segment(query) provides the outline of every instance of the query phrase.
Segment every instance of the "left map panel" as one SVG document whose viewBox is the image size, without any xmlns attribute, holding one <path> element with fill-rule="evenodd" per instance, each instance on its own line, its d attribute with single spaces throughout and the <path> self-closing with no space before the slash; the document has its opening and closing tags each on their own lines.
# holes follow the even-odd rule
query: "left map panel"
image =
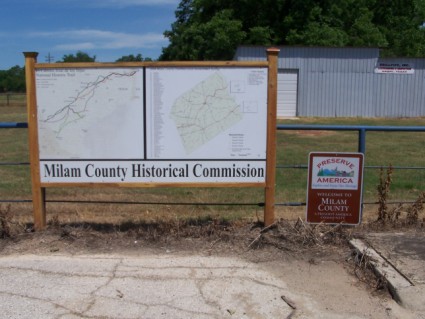
<svg viewBox="0 0 425 319">
<path fill-rule="evenodd" d="M 39 69 L 36 72 L 39 147 L 41 160 L 68 159 L 144 159 L 144 148 L 143 68 L 76 68 L 74 69 Z"/>
</svg>

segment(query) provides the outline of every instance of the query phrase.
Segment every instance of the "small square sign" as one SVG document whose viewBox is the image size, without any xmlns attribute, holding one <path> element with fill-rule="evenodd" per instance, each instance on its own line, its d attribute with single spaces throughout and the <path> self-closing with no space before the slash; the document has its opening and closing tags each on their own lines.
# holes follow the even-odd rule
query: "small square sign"
<svg viewBox="0 0 425 319">
<path fill-rule="evenodd" d="M 309 154 L 307 202 L 307 222 L 312 223 L 318 223 L 358 225 L 361 221 L 362 182 L 363 176 L 363 159 L 364 157 L 362 153 L 335 153 L 313 152 Z"/>
</svg>

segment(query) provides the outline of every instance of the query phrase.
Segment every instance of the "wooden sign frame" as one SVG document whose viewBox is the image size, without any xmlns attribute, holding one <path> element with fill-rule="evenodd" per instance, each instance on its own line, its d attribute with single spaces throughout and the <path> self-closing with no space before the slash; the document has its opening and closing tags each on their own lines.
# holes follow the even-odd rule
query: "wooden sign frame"
<svg viewBox="0 0 425 319">
<path fill-rule="evenodd" d="M 53 187 L 140 187 L 260 187 L 265 189 L 264 223 L 267 226 L 273 223 L 275 219 L 274 209 L 275 195 L 276 143 L 276 120 L 277 98 L 277 64 L 279 49 L 271 48 L 267 50 L 267 61 L 242 62 L 238 61 L 214 62 L 136 62 L 114 63 L 71 63 L 37 64 L 37 52 L 24 52 L 26 74 L 27 96 L 29 143 L 32 189 L 34 224 L 35 230 L 43 230 L 46 225 L 46 203 L 45 196 L 46 188 Z M 155 183 L 142 183 L 136 182 L 118 183 L 86 183 L 42 182 L 40 166 L 39 132 L 38 123 L 36 70 L 63 69 L 106 68 L 128 68 L 185 68 L 236 68 L 267 68 L 267 103 L 266 162 L 264 182 L 255 182 L 241 183 L 225 182 L 181 183 L 177 182 Z"/>
</svg>

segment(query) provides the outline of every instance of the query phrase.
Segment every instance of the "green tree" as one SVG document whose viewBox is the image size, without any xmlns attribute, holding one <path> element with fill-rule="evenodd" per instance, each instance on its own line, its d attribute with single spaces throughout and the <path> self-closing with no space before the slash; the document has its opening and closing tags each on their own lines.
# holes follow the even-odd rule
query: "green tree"
<svg viewBox="0 0 425 319">
<path fill-rule="evenodd" d="M 95 62 L 96 58 L 96 56 L 90 57 L 87 53 L 80 51 L 79 51 L 74 55 L 75 54 L 64 55 L 61 61 L 57 61 L 60 62 L 70 63 L 79 62 Z"/>
<path fill-rule="evenodd" d="M 118 62 L 135 62 L 148 61 L 152 61 L 152 59 L 150 58 L 143 58 L 141 54 L 137 54 L 135 57 L 133 54 L 129 54 L 131 55 L 123 56 L 115 61 Z"/>
<path fill-rule="evenodd" d="M 382 0 L 375 6 L 375 15 L 377 24 L 384 26 L 383 31 L 388 41 L 388 45 L 383 53 L 387 56 L 425 57 L 425 31 L 424 27 L 425 15 L 425 0 L 410 0 L 400 1 Z"/>
<path fill-rule="evenodd" d="M 170 41 L 170 45 L 163 50 L 160 60 L 198 60 L 231 59 L 233 56 L 235 47 L 245 38 L 246 34 L 242 29 L 242 21 L 233 18 L 234 14 L 232 9 L 227 9 L 219 10 L 211 9 L 208 5 L 212 5 L 216 2 L 207 3 L 206 1 L 207 6 L 203 9 L 201 1 L 182 0 L 176 12 L 176 22 L 172 24 L 172 30 L 163 33 Z M 209 10 L 210 14 L 205 13 Z"/>
<path fill-rule="evenodd" d="M 25 71 L 23 67 L 17 65 L 7 70 L 0 70 L 0 91 L 5 92 L 25 92 Z"/>
<path fill-rule="evenodd" d="M 358 15 L 353 22 L 348 34 L 350 38 L 349 43 L 354 46 L 365 47 L 370 47 L 374 46 L 381 47 L 388 47 L 388 42 L 385 36 L 379 27 L 373 23 L 373 12 L 365 8 L 359 11 Z"/>
<path fill-rule="evenodd" d="M 231 59 L 237 46 L 242 44 L 265 45 L 296 45 L 319 46 L 353 46 L 380 47 L 386 56 L 425 56 L 425 0 L 302 0 L 182 0 L 176 11 L 176 20 L 164 34 L 169 40 L 169 45 L 163 49 L 160 60 Z"/>
</svg>

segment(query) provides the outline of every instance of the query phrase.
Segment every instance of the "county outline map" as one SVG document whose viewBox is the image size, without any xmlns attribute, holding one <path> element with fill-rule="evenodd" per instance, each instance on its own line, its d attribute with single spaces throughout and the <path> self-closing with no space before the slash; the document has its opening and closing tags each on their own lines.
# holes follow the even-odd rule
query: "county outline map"
<svg viewBox="0 0 425 319">
<path fill-rule="evenodd" d="M 173 105 L 171 109 L 171 117 L 174 121 L 185 148 L 187 154 L 189 154 L 238 122 L 244 117 L 240 106 L 229 92 L 228 83 L 224 76 L 219 72 L 215 72 L 206 79 L 178 98 Z"/>
</svg>

